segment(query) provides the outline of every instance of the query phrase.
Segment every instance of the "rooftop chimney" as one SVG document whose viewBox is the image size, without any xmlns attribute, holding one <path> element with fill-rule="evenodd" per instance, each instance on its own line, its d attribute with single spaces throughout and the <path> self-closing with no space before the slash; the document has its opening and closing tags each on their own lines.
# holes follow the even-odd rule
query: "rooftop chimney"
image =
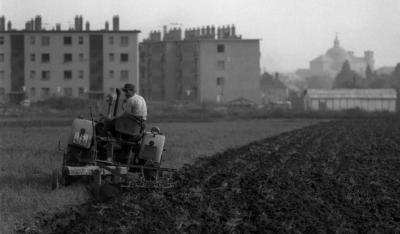
<svg viewBox="0 0 400 234">
<path fill-rule="evenodd" d="M 119 31 L 119 17 L 120 16 L 117 15 L 113 16 L 113 31 Z"/>
<path fill-rule="evenodd" d="M 7 30 L 10 31 L 12 30 L 12 25 L 11 21 L 8 21 L 7 26 Z"/>
<path fill-rule="evenodd" d="M 167 33 L 167 27 L 165 24 L 163 27 L 163 38 L 166 39 Z"/>
<path fill-rule="evenodd" d="M 74 27 L 77 32 L 79 29 L 79 16 L 76 15 L 75 18 L 74 22 L 75 22 L 74 26 L 75 25 Z"/>
<path fill-rule="evenodd" d="M 62 24 L 58 23 L 56 25 L 56 31 L 61 31 L 61 25 Z"/>
<path fill-rule="evenodd" d="M 79 30 L 82 31 L 83 31 L 83 17 L 84 16 L 80 15 L 79 20 Z"/>
<path fill-rule="evenodd" d="M 108 31 L 109 29 L 109 22 L 107 20 L 105 23 L 105 30 Z"/>
<path fill-rule="evenodd" d="M 90 31 L 90 25 L 89 21 L 86 21 L 86 31 Z"/>
<path fill-rule="evenodd" d="M 201 37 L 203 37 L 204 38 L 206 34 L 206 30 L 204 26 L 202 26 L 201 29 L 200 33 L 201 31 Z"/>
<path fill-rule="evenodd" d="M 6 17 L 2 16 L 0 18 L 0 31 L 5 31 L 5 18 Z"/>
<path fill-rule="evenodd" d="M 35 17 L 35 31 L 40 31 L 42 30 L 42 26 L 41 17 L 42 16 L 38 15 Z"/>
</svg>

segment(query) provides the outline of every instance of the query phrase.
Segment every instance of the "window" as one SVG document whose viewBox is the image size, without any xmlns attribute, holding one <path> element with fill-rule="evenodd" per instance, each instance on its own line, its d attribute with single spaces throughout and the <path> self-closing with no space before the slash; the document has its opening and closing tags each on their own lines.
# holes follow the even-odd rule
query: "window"
<svg viewBox="0 0 400 234">
<path fill-rule="evenodd" d="M 113 36 L 110 36 L 109 39 L 109 44 L 112 44 L 110 45 L 114 44 L 114 40 Z"/>
<path fill-rule="evenodd" d="M 120 45 L 123 46 L 127 46 L 129 43 L 129 38 L 126 36 L 121 36 L 120 39 Z"/>
<path fill-rule="evenodd" d="M 121 70 L 120 77 L 121 81 L 127 81 L 129 78 L 128 71 L 126 70 Z"/>
<path fill-rule="evenodd" d="M 84 59 L 84 54 L 83 53 L 79 53 L 79 60 L 81 63 Z"/>
<path fill-rule="evenodd" d="M 83 97 L 84 95 L 84 88 L 80 87 L 78 90 L 78 95 L 79 97 Z"/>
<path fill-rule="evenodd" d="M 67 80 L 71 80 L 72 78 L 72 71 L 71 70 L 68 70 L 64 71 L 64 79 Z"/>
<path fill-rule="evenodd" d="M 225 51 L 225 46 L 222 44 L 218 44 L 217 47 L 217 52 L 220 53 L 224 53 Z"/>
<path fill-rule="evenodd" d="M 35 97 L 36 95 L 36 90 L 33 86 L 31 89 L 30 87 L 30 95 L 31 97 Z"/>
<path fill-rule="evenodd" d="M 4 54 L 2 52 L 0 55 L 0 62 L 4 62 Z"/>
<path fill-rule="evenodd" d="M 0 80 L 4 80 L 5 76 L 5 73 L 2 69 L 0 72 Z"/>
<path fill-rule="evenodd" d="M 120 61 L 123 62 L 128 62 L 128 54 L 127 53 L 123 53 L 121 54 L 120 55 Z"/>
<path fill-rule="evenodd" d="M 41 55 L 41 59 L 42 63 L 48 63 L 50 60 L 50 54 L 48 53 L 43 54 Z"/>
<path fill-rule="evenodd" d="M 114 72 L 115 71 L 111 70 L 109 72 L 109 76 L 112 80 L 114 77 Z"/>
<path fill-rule="evenodd" d="M 219 61 L 217 61 L 217 69 L 221 71 L 225 70 L 225 61 L 221 60 Z"/>
<path fill-rule="evenodd" d="M 50 80 L 50 71 L 42 71 L 41 78 L 43 80 Z"/>
<path fill-rule="evenodd" d="M 3 45 L 4 43 L 4 37 L 2 35 L 0 38 L 0 45 Z"/>
<path fill-rule="evenodd" d="M 32 62 L 35 62 L 35 54 L 32 53 L 30 56 Z"/>
<path fill-rule="evenodd" d="M 42 91 L 42 97 L 45 98 L 49 97 L 50 95 L 50 88 L 43 88 L 41 89 Z"/>
<path fill-rule="evenodd" d="M 111 53 L 109 55 L 109 61 L 112 62 L 114 61 L 114 55 L 115 54 Z"/>
<path fill-rule="evenodd" d="M 67 63 L 72 62 L 72 54 L 70 53 L 66 53 L 68 54 L 64 54 L 64 63 Z"/>
<path fill-rule="evenodd" d="M 30 44 L 33 45 L 34 45 L 36 40 L 35 36 L 31 36 L 30 39 Z"/>
<path fill-rule="evenodd" d="M 72 88 L 64 88 L 64 96 L 68 97 L 72 97 Z"/>
<path fill-rule="evenodd" d="M 216 81 L 218 87 L 219 86 L 223 86 L 224 84 L 224 78 L 222 77 L 218 77 Z"/>
<path fill-rule="evenodd" d="M 49 36 L 42 36 L 41 39 L 41 45 L 44 46 L 49 46 L 50 42 L 50 40 Z"/>
<path fill-rule="evenodd" d="M 68 36 L 64 37 L 64 38 L 63 42 L 64 40 L 64 45 L 72 45 L 72 37 L 71 36 Z"/>
<path fill-rule="evenodd" d="M 84 43 L 84 39 L 83 36 L 79 36 L 78 40 L 78 44 L 83 44 Z"/>
<path fill-rule="evenodd" d="M 79 70 L 79 79 L 84 79 L 84 71 L 83 70 Z"/>
<path fill-rule="evenodd" d="M 36 75 L 36 71 L 32 70 L 30 72 L 30 79 L 35 79 Z"/>
</svg>

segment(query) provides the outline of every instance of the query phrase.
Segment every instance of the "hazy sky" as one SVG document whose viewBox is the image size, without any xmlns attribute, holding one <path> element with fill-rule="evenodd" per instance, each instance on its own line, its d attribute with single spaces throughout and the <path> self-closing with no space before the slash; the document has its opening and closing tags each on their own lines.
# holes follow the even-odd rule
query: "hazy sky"
<svg viewBox="0 0 400 234">
<path fill-rule="evenodd" d="M 400 0 L 195 0 L 49 0 L 0 0 L 0 15 L 5 15 L 7 20 L 11 20 L 14 28 L 22 29 L 26 21 L 38 14 L 42 15 L 42 20 L 48 30 L 57 23 L 61 23 L 64 30 L 73 23 L 75 14 L 83 15 L 84 21 L 89 20 L 91 24 L 91 29 L 102 29 L 106 20 L 111 21 L 113 15 L 118 14 L 120 18 L 120 29 L 137 29 L 142 31 L 139 38 L 147 37 L 149 30 L 161 30 L 162 25 L 180 24 L 184 28 L 211 25 L 219 26 L 230 24 L 236 24 L 237 32 L 245 38 L 261 38 L 261 56 L 260 67 L 270 71 L 288 71 L 307 67 L 310 60 L 325 52 L 332 46 L 335 32 L 338 33 L 341 44 L 345 49 L 354 51 L 356 56 L 362 56 L 365 50 L 373 50 L 375 54 L 376 67 L 387 65 L 393 66 L 400 61 Z"/>
</svg>

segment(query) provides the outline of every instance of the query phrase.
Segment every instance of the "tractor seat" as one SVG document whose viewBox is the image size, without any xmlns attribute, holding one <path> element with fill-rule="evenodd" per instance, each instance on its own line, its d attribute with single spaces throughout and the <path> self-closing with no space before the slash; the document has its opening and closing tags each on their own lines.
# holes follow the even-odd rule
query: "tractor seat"
<svg viewBox="0 0 400 234">
<path fill-rule="evenodd" d="M 123 115 L 115 118 L 115 131 L 118 133 L 126 135 L 139 140 L 141 139 L 143 131 L 144 131 L 144 124 L 142 119 L 131 115 L 125 114 Z"/>
</svg>

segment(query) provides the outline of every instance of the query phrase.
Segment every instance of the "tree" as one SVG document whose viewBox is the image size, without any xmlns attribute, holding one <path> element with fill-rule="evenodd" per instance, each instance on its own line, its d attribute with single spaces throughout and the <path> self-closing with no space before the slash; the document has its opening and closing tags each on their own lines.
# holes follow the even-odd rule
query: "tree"
<svg viewBox="0 0 400 234">
<path fill-rule="evenodd" d="M 343 64 L 342 69 L 337 75 L 335 79 L 334 86 L 334 88 L 355 88 L 356 84 L 355 76 L 355 72 L 354 72 L 351 70 L 349 61 L 346 60 Z"/>
<path fill-rule="evenodd" d="M 374 79 L 369 83 L 368 88 L 389 88 L 391 87 L 390 80 L 390 75 L 385 74 L 381 74 L 381 75 L 376 74 Z"/>
<path fill-rule="evenodd" d="M 317 76 L 314 76 L 306 77 L 305 80 L 306 83 L 308 88 L 323 89 L 330 89 L 332 85 L 331 83 L 331 79 L 326 75 L 321 75 Z"/>
<path fill-rule="evenodd" d="M 368 81 L 372 81 L 374 79 L 374 75 L 372 70 L 370 66 L 368 65 L 367 65 L 365 73 L 365 76 Z"/>
<path fill-rule="evenodd" d="M 396 89 L 400 89 L 400 63 L 398 63 L 395 68 L 390 77 L 390 83 L 391 87 Z"/>
</svg>

